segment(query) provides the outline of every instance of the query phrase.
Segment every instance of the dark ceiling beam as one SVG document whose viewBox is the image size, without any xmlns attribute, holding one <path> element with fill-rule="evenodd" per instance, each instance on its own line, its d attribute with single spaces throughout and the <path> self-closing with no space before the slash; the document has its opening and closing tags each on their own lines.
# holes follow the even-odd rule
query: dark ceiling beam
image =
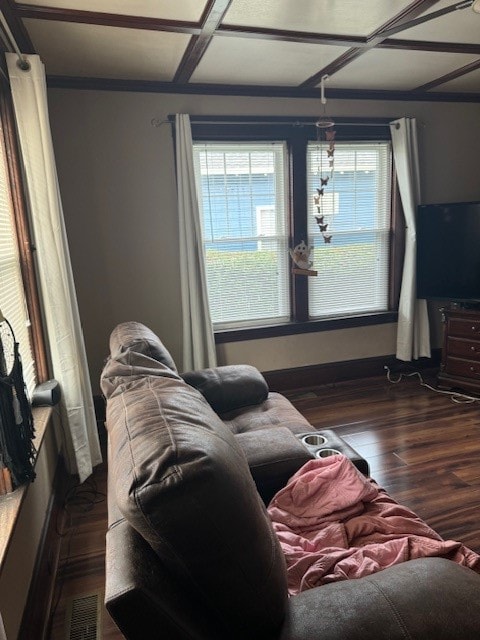
<svg viewBox="0 0 480 640">
<path fill-rule="evenodd" d="M 440 0 L 416 0 L 386 23 L 373 32 L 367 39 L 367 44 L 362 48 L 354 47 L 302 83 L 299 87 L 306 87 L 317 86 L 324 75 L 332 75 L 350 63 L 359 56 L 374 48 L 384 41 L 387 37 L 380 35 L 393 28 L 405 24 L 422 13 L 434 6 Z"/>
<path fill-rule="evenodd" d="M 274 29 L 270 28 L 252 27 L 237 25 L 220 25 L 214 34 L 218 36 L 248 38 L 286 42 L 292 42 L 296 43 L 345 46 L 366 46 L 367 42 L 364 37 L 306 32 Z"/>
<path fill-rule="evenodd" d="M 147 17 L 126 15 L 71 9 L 61 9 L 52 7 L 18 4 L 15 8 L 15 14 L 20 18 L 26 18 L 99 25 L 125 28 L 188 34 L 197 35 L 201 33 L 201 27 L 195 22 L 178 21 Z"/>
<path fill-rule="evenodd" d="M 438 3 L 441 0 L 415 0 L 408 5 L 404 9 L 374 31 L 367 39 L 369 41 L 383 41 L 387 36 L 384 34 L 391 29 L 398 27 L 400 31 L 406 28 L 404 25 L 410 24 L 413 19 L 427 11 Z"/>
<path fill-rule="evenodd" d="M 473 71 L 480 69 L 480 59 L 473 62 L 434 80 L 429 82 L 414 89 L 413 91 L 423 92 L 439 86 L 457 78 L 465 75 Z"/>
<path fill-rule="evenodd" d="M 459 0 L 454 4 L 439 10 L 430 13 L 423 16 L 420 16 L 409 21 L 387 28 L 378 35 L 385 37 L 388 37 L 402 31 L 406 30 L 437 18 L 459 10 L 463 10 L 472 6 L 474 0 Z"/>
<path fill-rule="evenodd" d="M 112 79 L 72 77 L 62 76 L 47 76 L 47 87 L 52 88 L 60 88 L 161 93 L 244 96 L 263 97 L 313 98 L 318 99 L 320 95 L 320 90 L 316 88 L 305 88 L 281 86 L 239 85 L 228 85 L 208 83 L 188 83 L 176 84 L 170 82 L 143 81 Z M 440 92 L 436 93 L 404 91 L 360 90 L 332 89 L 328 93 L 333 99 L 356 100 L 376 100 L 448 102 L 480 103 L 480 93 L 454 93 Z"/>
<path fill-rule="evenodd" d="M 242 26 L 238 25 L 222 25 L 215 31 L 215 36 L 247 38 L 259 40 L 265 40 L 306 44 L 325 45 L 372 49 L 370 41 L 366 37 L 332 34 L 323 34 L 315 33 Z M 480 44 L 457 43 L 394 39 L 387 38 L 376 45 L 377 48 L 422 51 L 442 52 L 449 53 L 480 54 Z"/>
<path fill-rule="evenodd" d="M 315 74 L 309 78 L 299 86 L 302 88 L 315 87 L 319 84 L 323 76 L 326 75 L 331 76 L 344 67 L 351 63 L 355 59 L 364 53 L 365 50 L 360 48 L 351 48 Z M 329 94 L 331 94 L 331 90 L 329 90 Z"/>
<path fill-rule="evenodd" d="M 409 40 L 393 39 L 387 39 L 377 45 L 378 49 L 392 49 L 401 50 L 420 51 L 450 53 L 455 53 L 480 55 L 480 44 L 456 43 L 425 41 Z"/>
<path fill-rule="evenodd" d="M 200 34 L 192 37 L 174 76 L 173 83 L 179 83 L 188 82 L 206 51 L 215 33 L 222 21 L 226 12 L 231 4 L 232 0 L 209 0 L 201 20 L 201 30 Z"/>
</svg>

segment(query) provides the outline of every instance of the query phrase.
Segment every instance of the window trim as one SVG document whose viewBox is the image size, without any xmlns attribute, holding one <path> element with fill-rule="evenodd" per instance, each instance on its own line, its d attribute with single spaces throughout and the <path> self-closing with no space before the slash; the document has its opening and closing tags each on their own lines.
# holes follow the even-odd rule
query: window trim
<svg viewBox="0 0 480 640">
<path fill-rule="evenodd" d="M 30 339 L 36 374 L 37 385 L 49 379 L 49 375 L 46 346 L 43 328 L 41 307 L 35 270 L 34 247 L 31 239 L 19 147 L 10 88 L 3 77 L 0 82 L 0 117 L 4 134 L 0 142 L 4 147 L 6 160 L 7 176 L 10 186 L 14 227 L 17 239 L 21 272 L 30 321 Z"/>
<path fill-rule="evenodd" d="M 305 321 L 292 321 L 288 323 L 232 329 L 214 329 L 214 336 L 216 344 L 284 336 L 352 328 L 397 322 L 398 311 L 384 311 L 386 312 L 320 319 Z"/>
<path fill-rule="evenodd" d="M 317 118 L 308 117 L 256 116 L 237 117 L 225 116 L 191 116 L 192 137 L 195 142 L 220 142 L 286 140 L 290 158 L 289 173 L 289 247 L 292 248 L 308 235 L 307 193 L 305 188 L 307 165 L 306 153 L 308 141 L 317 140 L 315 123 Z M 398 303 L 403 262 L 405 226 L 396 180 L 395 166 L 392 160 L 391 217 L 389 271 L 389 310 L 383 312 L 310 320 L 308 314 L 307 277 L 295 275 L 290 280 L 292 308 L 291 322 L 266 325 L 221 329 L 214 328 L 215 343 L 220 344 L 224 343 L 357 327 L 396 322 L 398 318 Z M 354 142 L 368 140 L 391 141 L 389 124 L 394 118 L 334 118 L 335 122 L 336 140 Z M 292 211 L 296 212 L 294 229 L 294 217 Z"/>
</svg>

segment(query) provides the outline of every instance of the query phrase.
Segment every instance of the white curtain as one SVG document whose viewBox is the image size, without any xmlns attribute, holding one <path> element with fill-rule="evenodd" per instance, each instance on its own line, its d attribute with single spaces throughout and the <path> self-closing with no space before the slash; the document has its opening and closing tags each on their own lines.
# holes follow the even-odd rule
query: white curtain
<svg viewBox="0 0 480 640">
<path fill-rule="evenodd" d="M 397 350 L 396 357 L 401 360 L 408 361 L 422 357 L 430 357 L 430 339 L 428 315 L 426 301 L 416 299 L 416 208 L 421 201 L 418 151 L 416 122 L 415 118 L 402 118 L 390 123 L 393 153 L 401 199 L 406 222 L 406 238 L 404 263 L 399 304 L 397 341 Z"/>
<path fill-rule="evenodd" d="M 177 114 L 175 121 L 177 193 L 178 201 L 180 270 L 183 332 L 183 371 L 217 366 L 214 338 L 208 302 L 202 234 L 195 179 L 191 130 L 189 114 Z"/>
<path fill-rule="evenodd" d="M 27 187 L 32 228 L 38 265 L 40 289 L 48 337 L 53 376 L 60 383 L 62 394 L 61 412 L 66 444 L 66 462 L 71 473 L 78 473 L 81 483 L 91 474 L 93 467 L 102 461 L 82 331 L 72 273 L 57 177 L 48 114 L 47 97 L 44 66 L 37 55 L 25 56 L 30 66 L 29 70 L 21 70 L 17 64 L 18 57 L 14 54 L 6 54 Z"/>
</svg>

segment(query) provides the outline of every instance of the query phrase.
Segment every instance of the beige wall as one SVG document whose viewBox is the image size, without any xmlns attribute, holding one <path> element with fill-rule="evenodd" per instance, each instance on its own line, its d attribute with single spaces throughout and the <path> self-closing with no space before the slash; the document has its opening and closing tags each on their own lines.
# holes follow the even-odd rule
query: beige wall
<svg viewBox="0 0 480 640">
<path fill-rule="evenodd" d="M 162 120 L 172 113 L 258 115 L 319 115 L 319 100 L 182 95 L 51 89 L 49 93 L 50 116 L 71 255 L 94 392 L 98 392 L 98 379 L 108 348 L 108 335 L 117 322 L 134 319 L 144 322 L 160 335 L 179 363 L 181 354 L 180 306 L 173 147 L 170 126 L 152 127 L 152 119 Z M 480 104 L 337 101 L 328 102 L 329 113 L 338 116 L 417 116 L 419 123 L 419 136 L 424 202 L 434 202 L 480 199 L 480 187 L 476 168 L 480 153 Z M 386 355 L 395 353 L 395 325 L 369 327 L 221 345 L 218 350 L 220 364 L 249 362 L 264 371 L 328 362 Z M 435 342 L 439 341 L 439 330 L 434 328 Z"/>
</svg>

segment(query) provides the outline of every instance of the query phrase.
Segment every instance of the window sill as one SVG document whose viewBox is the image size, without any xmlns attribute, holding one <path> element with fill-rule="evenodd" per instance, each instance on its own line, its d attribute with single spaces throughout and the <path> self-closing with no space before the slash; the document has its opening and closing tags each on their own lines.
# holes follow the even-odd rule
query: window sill
<svg viewBox="0 0 480 640">
<path fill-rule="evenodd" d="M 397 322 L 398 314 L 395 310 L 386 312 L 365 315 L 317 320 L 313 320 L 305 322 L 292 322 L 281 324 L 242 328 L 215 330 L 215 343 L 218 344 L 293 335 L 316 332 L 328 331 Z"/>
<path fill-rule="evenodd" d="M 0 497 L 0 573 L 4 562 L 16 525 L 22 506 L 30 484 L 26 484 L 18 487 L 12 492 Z M 53 407 L 37 407 L 32 409 L 33 416 L 34 420 L 35 432 L 34 444 L 38 454 L 42 444 L 46 430 L 51 421 L 53 411 Z"/>
</svg>

